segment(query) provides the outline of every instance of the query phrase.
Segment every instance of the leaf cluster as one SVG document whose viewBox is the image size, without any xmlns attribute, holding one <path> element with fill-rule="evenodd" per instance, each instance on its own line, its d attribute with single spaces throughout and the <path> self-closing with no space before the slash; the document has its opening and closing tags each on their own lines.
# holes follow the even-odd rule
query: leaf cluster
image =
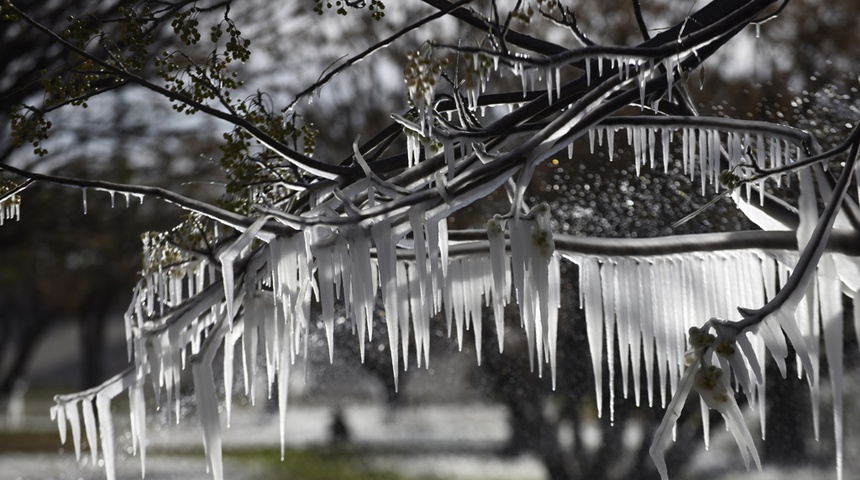
<svg viewBox="0 0 860 480">
<path fill-rule="evenodd" d="M 255 148 L 252 135 L 243 128 L 237 127 L 223 135 L 224 142 L 220 147 L 222 155 L 219 161 L 220 166 L 227 176 L 227 182 L 224 195 L 219 199 L 219 206 L 240 214 L 249 214 L 254 203 L 279 204 L 291 197 L 290 190 L 284 187 L 304 181 L 292 165 L 284 162 L 268 149 Z M 305 122 L 301 115 L 294 114 L 284 118 L 275 108 L 269 96 L 260 91 L 246 99 L 236 107 L 236 112 L 243 118 L 257 126 L 269 136 L 291 145 L 294 150 L 301 151 L 308 156 L 313 155 L 316 145 L 316 138 L 319 132 L 311 122 Z"/>
<path fill-rule="evenodd" d="M 141 274 L 145 275 L 155 272 L 182 268 L 199 256 L 214 257 L 215 246 L 211 242 L 216 236 L 214 223 L 210 220 L 196 214 L 188 214 L 177 226 L 170 230 L 163 232 L 155 232 L 151 231 L 141 234 L 141 240 L 143 244 Z"/>
<path fill-rule="evenodd" d="M 333 2 L 330 0 L 315 0 L 315 4 L 313 11 L 319 15 L 323 15 L 326 10 L 335 9 L 339 15 L 348 15 L 347 8 L 360 9 L 367 7 L 367 9 L 375 20 L 379 20 L 384 17 L 385 4 L 380 0 L 371 0 L 369 3 L 364 0 L 336 0 Z"/>
</svg>

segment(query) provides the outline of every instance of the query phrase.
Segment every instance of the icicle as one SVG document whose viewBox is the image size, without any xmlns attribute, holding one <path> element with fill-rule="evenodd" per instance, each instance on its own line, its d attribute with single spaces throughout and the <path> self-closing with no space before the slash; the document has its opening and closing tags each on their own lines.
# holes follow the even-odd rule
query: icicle
<svg viewBox="0 0 860 480">
<path fill-rule="evenodd" d="M 79 401 L 73 400 L 68 402 L 64 405 L 65 417 L 71 426 L 72 438 L 75 451 L 75 457 L 79 462 L 81 454 L 81 438 L 80 417 L 77 405 Z M 63 436 L 61 433 L 61 440 Z"/>
<path fill-rule="evenodd" d="M 467 315 L 470 320 L 472 327 L 476 353 L 477 365 L 481 366 L 482 348 L 482 315 L 481 300 L 482 294 L 488 293 L 475 288 L 476 285 L 483 285 L 483 279 L 482 274 L 483 270 L 482 265 L 484 259 L 476 257 L 466 258 L 467 264 L 464 270 L 467 274 L 467 281 L 463 283 L 464 291 L 470 289 L 469 294 L 466 298 Z"/>
<path fill-rule="evenodd" d="M 525 219 L 514 217 L 507 222 L 508 234 L 511 245 L 511 266 L 513 283 L 516 294 L 516 298 L 520 306 L 520 318 L 526 330 L 527 342 L 529 348 L 530 368 L 533 367 L 533 340 L 531 324 L 533 312 L 526 306 L 527 298 L 526 288 L 532 286 L 527 280 L 527 264 L 528 260 L 527 253 L 530 250 L 528 246 L 530 242 L 530 227 Z"/>
<path fill-rule="evenodd" d="M 281 344 L 278 377 L 278 400 L 279 422 L 279 431 L 281 450 L 281 460 L 284 461 L 285 449 L 286 415 L 287 411 L 289 388 L 289 378 L 291 370 L 292 360 L 294 356 L 292 341 L 285 339 Z M 289 316 L 286 320 L 288 323 L 288 328 L 295 328 L 295 323 L 294 316 Z"/>
<path fill-rule="evenodd" d="M 592 128 L 588 130 L 589 142 L 590 153 L 594 155 L 594 146 L 595 132 L 595 128 Z"/>
<path fill-rule="evenodd" d="M 51 407 L 50 412 L 50 417 L 52 421 L 56 421 L 58 427 L 60 439 L 62 444 L 66 444 L 65 443 L 67 428 L 65 414 L 66 416 L 62 403 L 58 403 Z"/>
<path fill-rule="evenodd" d="M 498 215 L 487 222 L 487 230 L 489 239 L 492 274 L 494 280 L 492 293 L 493 303 L 493 309 L 500 354 L 504 349 L 504 305 L 505 275 L 507 256 L 505 248 L 504 229 L 504 225 L 503 221 Z"/>
<path fill-rule="evenodd" d="M 630 312 L 629 308 L 633 298 L 630 294 L 628 281 L 629 275 L 627 271 L 628 266 L 626 258 L 619 258 L 615 265 L 612 285 L 613 291 L 613 296 L 616 304 L 615 329 L 619 347 L 619 361 L 622 379 L 621 383 L 622 389 L 622 395 L 626 400 L 628 397 L 629 355 Z"/>
<path fill-rule="evenodd" d="M 520 76 L 522 84 L 523 98 L 527 98 L 528 87 L 527 84 L 527 74 L 523 67 L 522 69 L 521 67 L 519 76 Z"/>
<path fill-rule="evenodd" d="M 591 85 L 591 61 L 588 59 L 585 60 L 586 73 L 586 77 L 587 85 Z"/>
<path fill-rule="evenodd" d="M 121 382 L 114 382 L 102 390 L 96 397 L 96 403 L 98 415 L 99 429 L 101 440 L 105 471 L 108 480 L 115 480 L 116 476 L 115 471 L 115 455 L 114 432 L 112 417 L 110 409 L 111 399 L 123 391 L 123 386 Z"/>
<path fill-rule="evenodd" d="M 699 150 L 698 154 L 699 162 L 699 168 L 701 188 L 701 195 L 705 197 L 706 190 L 708 167 L 708 162 L 709 158 L 707 154 L 708 141 L 706 129 L 698 129 L 698 144 Z"/>
<path fill-rule="evenodd" d="M 439 301 L 437 293 L 439 292 L 439 282 L 441 278 L 440 251 L 439 226 L 440 222 L 430 219 L 425 225 L 426 230 L 428 263 L 429 263 L 429 276 L 425 280 L 425 290 L 428 295 L 428 300 L 430 303 L 428 310 L 428 316 L 431 316 L 438 312 Z"/>
<path fill-rule="evenodd" d="M 86 215 L 87 213 L 87 189 L 85 186 L 83 189 L 82 187 L 83 205 L 83 214 Z"/>
<path fill-rule="evenodd" d="M 664 173 L 668 173 L 669 153 L 670 133 L 668 127 L 664 127 L 661 132 L 662 146 L 663 163 Z"/>
<path fill-rule="evenodd" d="M 650 448 L 649 452 L 660 474 L 662 480 L 669 480 L 668 472 L 664 456 L 672 438 L 674 428 L 680 416 L 687 398 L 693 386 L 698 368 L 699 363 L 697 362 L 686 370 L 679 384 L 678 389 L 672 399 L 668 407 L 660 425 L 656 432 Z"/>
<path fill-rule="evenodd" d="M 93 465 L 97 462 L 98 454 L 97 432 L 96 425 L 95 414 L 93 408 L 94 397 L 87 397 L 81 401 L 81 404 L 87 440 L 91 452 Z"/>
<path fill-rule="evenodd" d="M 315 245 L 314 257 L 316 258 L 318 275 L 319 299 L 321 305 L 322 317 L 325 329 L 330 363 L 333 363 L 333 357 L 334 341 L 333 337 L 334 319 L 334 305 L 335 297 L 334 293 L 335 269 L 332 249 L 328 246 L 319 245 Z"/>
<path fill-rule="evenodd" d="M 710 431 L 710 418 L 709 409 L 705 400 L 700 397 L 701 417 L 702 427 L 703 431 L 703 435 L 704 447 L 705 451 L 709 451 Z"/>
<path fill-rule="evenodd" d="M 360 349 L 362 353 L 362 362 L 364 359 L 364 336 L 366 332 L 368 340 L 372 340 L 372 324 L 376 290 L 373 282 L 370 257 L 371 246 L 370 229 L 357 226 L 350 230 L 350 257 L 352 292 L 352 298 L 354 303 L 356 323 L 359 327 L 360 343 Z"/>
<path fill-rule="evenodd" d="M 666 72 L 667 82 L 667 97 L 669 102 L 673 102 L 674 76 L 674 72 L 675 68 L 673 56 L 668 56 L 663 60 Z"/>
<path fill-rule="evenodd" d="M 615 264 L 611 262 L 605 262 L 601 268 L 600 281 L 600 288 L 603 294 L 603 308 L 606 348 L 606 362 L 608 370 L 609 403 L 610 413 L 610 423 L 614 425 L 614 403 L 615 399 L 614 384 L 615 370 L 614 366 L 615 350 L 614 346 L 615 342 L 615 323 L 616 309 L 618 305 L 614 295 L 615 273 Z"/>
<path fill-rule="evenodd" d="M 558 255 L 552 255 L 549 266 L 549 295 L 548 300 L 549 312 L 546 321 L 546 328 L 548 345 L 545 347 L 548 353 L 551 372 L 552 388 L 556 390 L 557 366 L 557 345 L 558 323 L 558 313 L 560 306 L 561 291 L 560 266 L 560 261 Z"/>
<path fill-rule="evenodd" d="M 234 360 L 236 353 L 236 342 L 241 338 L 244 331 L 244 321 L 241 327 L 234 327 L 233 330 L 227 333 L 224 338 L 224 395 L 225 411 L 227 419 L 227 427 L 230 427 L 232 407 L 233 405 L 233 382 Z M 247 390 L 247 372 L 245 375 L 246 392 Z"/>
<path fill-rule="evenodd" d="M 439 250 L 441 266 L 442 284 L 443 286 L 447 275 L 447 269 L 449 262 L 449 251 L 448 228 L 447 218 L 441 218 L 438 223 L 438 230 Z M 437 308 L 441 303 L 441 297 L 437 303 Z M 438 313 L 438 308 L 434 313 Z"/>
<path fill-rule="evenodd" d="M 396 253 L 391 236 L 391 221 L 387 219 L 373 225 L 371 230 L 377 253 L 377 265 L 379 270 L 380 282 L 385 308 L 386 329 L 388 333 L 389 345 L 395 386 L 397 390 L 399 383 L 399 342 L 398 338 L 400 324 L 399 315 L 398 283 Z"/>
<path fill-rule="evenodd" d="M 544 73 L 547 92 L 547 96 L 548 102 L 550 106 L 552 105 L 553 83 L 552 84 L 553 76 L 551 72 L 548 68 Z"/>
<path fill-rule="evenodd" d="M 219 253 L 218 257 L 221 264 L 225 296 L 228 318 L 228 324 L 232 326 L 232 320 L 235 314 L 233 305 L 234 295 L 234 275 L 233 264 L 243 251 L 252 241 L 268 219 L 265 215 L 256 220 L 246 231 L 242 233 L 238 239 Z"/>
<path fill-rule="evenodd" d="M 463 275 L 463 260 L 459 259 L 448 266 L 451 270 L 451 296 L 453 313 L 458 351 L 462 351 L 464 336 L 464 331 L 466 319 L 465 314 L 464 297 L 465 293 L 462 284 L 464 282 Z"/>
<path fill-rule="evenodd" d="M 203 432 L 203 442 L 208 466 L 211 470 L 214 480 L 223 480 L 221 437 L 221 431 L 217 397 L 211 363 L 227 330 L 226 326 L 220 324 L 216 331 L 209 334 L 201 351 L 201 355 L 196 355 L 192 360 L 192 373 L 198 414 L 200 419 Z"/>
<path fill-rule="evenodd" d="M 141 470 L 141 477 L 145 477 L 146 452 L 147 442 L 146 409 L 146 405 L 144 395 L 144 385 L 142 380 L 133 382 L 129 389 L 130 409 L 130 415 L 132 419 L 133 431 L 133 438 L 138 448 L 140 454 Z"/>
<path fill-rule="evenodd" d="M 655 311 L 652 318 L 661 318 L 666 320 L 655 322 L 655 333 L 658 368 L 658 374 L 661 397 L 661 407 L 665 407 L 667 399 L 667 381 L 673 376 L 674 367 L 678 365 L 673 361 L 671 353 L 671 345 L 670 338 L 674 335 L 670 332 L 672 325 L 671 321 L 675 312 L 666 302 L 654 302 Z M 668 260 L 662 260 L 655 265 L 656 269 L 654 273 L 655 279 L 653 285 L 659 288 L 658 298 L 663 298 L 667 293 L 676 294 L 672 290 L 670 285 L 671 279 L 668 271 L 670 263 Z"/>
<path fill-rule="evenodd" d="M 643 128 L 635 126 L 632 130 L 628 129 L 628 138 L 634 149 L 635 168 L 636 176 L 640 176 L 641 169 L 644 158 L 643 154 L 642 137 L 641 133 Z M 630 138 L 631 134 L 633 138 Z"/>
<path fill-rule="evenodd" d="M 765 166 L 765 155 L 766 151 L 763 134 L 758 134 L 756 138 L 756 165 L 761 169 L 767 168 Z"/>
<path fill-rule="evenodd" d="M 641 335 L 641 310 L 642 304 L 641 286 L 638 282 L 638 274 L 639 267 L 636 260 L 631 259 L 625 264 L 624 275 L 624 280 L 627 286 L 626 288 L 627 292 L 630 296 L 629 304 L 628 341 L 630 348 L 631 367 L 633 375 L 633 386 L 635 398 L 635 403 L 637 407 L 641 405 L 641 383 L 640 379 L 641 371 L 642 340 Z"/>
<path fill-rule="evenodd" d="M 402 355 L 404 371 L 408 369 L 409 324 L 410 314 L 409 307 L 410 297 L 409 292 L 407 268 L 405 262 L 396 262 L 395 266 L 396 270 L 396 295 L 399 301 L 394 306 L 397 310 L 397 317 L 399 318 L 400 340 L 402 347 Z M 446 287 L 444 292 L 448 292 L 450 289 Z M 450 305 L 450 301 L 445 301 L 446 305 Z M 416 344 L 416 350 L 419 345 Z"/>
<path fill-rule="evenodd" d="M 719 179 L 720 171 L 721 141 L 719 131 L 714 130 L 710 132 L 710 146 L 709 150 L 710 158 L 710 163 L 712 167 L 712 175 L 711 182 L 714 186 L 714 192 L 719 193 L 720 183 Z"/>
<path fill-rule="evenodd" d="M 651 276 L 651 265 L 649 261 L 639 260 L 639 266 L 636 270 L 638 277 L 635 283 L 638 287 L 638 293 L 640 300 L 641 307 L 639 312 L 641 316 L 639 320 L 642 342 L 642 350 L 645 366 L 648 403 L 649 407 L 653 407 L 653 390 L 654 384 L 653 371 L 655 360 L 654 344 L 653 311 L 653 280 Z"/>
<path fill-rule="evenodd" d="M 416 346 L 416 354 L 418 357 L 418 365 L 420 368 L 422 361 L 422 357 L 425 368 L 429 368 L 429 342 L 430 338 L 429 319 L 424 313 L 424 303 L 421 297 L 421 289 L 424 285 L 423 281 L 424 277 L 417 273 L 417 268 L 413 263 L 408 270 L 409 276 L 409 286 L 411 310 Z"/>
<path fill-rule="evenodd" d="M 407 133 L 406 136 L 407 144 L 407 148 L 408 166 L 411 168 L 415 166 L 419 162 L 420 156 L 420 143 L 416 135 Z"/>
<path fill-rule="evenodd" d="M 615 128 L 607 128 L 606 134 L 607 142 L 607 148 L 609 160 L 611 162 L 613 161 L 614 151 L 614 140 Z"/>
<path fill-rule="evenodd" d="M 556 98 L 560 100 L 561 93 L 561 89 L 560 68 L 555 67 L 553 71 L 555 75 L 555 81 L 554 79 L 556 90 Z"/>
<path fill-rule="evenodd" d="M 647 136 L 646 143 L 647 143 L 649 158 L 649 165 L 652 170 L 655 168 L 655 136 L 656 132 L 654 128 L 648 128 L 646 132 Z"/>
<path fill-rule="evenodd" d="M 428 276 L 427 267 L 427 244 L 425 239 L 426 223 L 427 222 L 425 212 L 423 208 L 412 208 L 409 212 L 409 219 L 413 234 L 415 255 L 415 264 L 417 271 L 417 277 L 416 279 L 419 283 L 419 291 L 421 303 L 419 305 L 420 317 L 418 320 L 422 322 L 429 317 L 429 296 L 426 287 L 425 280 Z"/>
<path fill-rule="evenodd" d="M 843 355 L 843 319 L 842 296 L 839 279 L 832 256 L 823 254 L 819 266 L 819 281 L 821 285 L 819 290 L 821 298 L 820 304 L 826 353 L 827 357 L 833 402 L 833 417 L 837 476 L 838 480 L 842 480 L 843 464 L 843 428 L 844 410 L 843 387 L 844 380 Z"/>
</svg>

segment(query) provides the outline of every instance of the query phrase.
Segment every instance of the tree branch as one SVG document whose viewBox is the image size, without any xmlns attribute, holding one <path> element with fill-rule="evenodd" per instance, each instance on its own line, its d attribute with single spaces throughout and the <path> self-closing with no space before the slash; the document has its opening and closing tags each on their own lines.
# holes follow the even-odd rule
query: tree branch
<svg viewBox="0 0 860 480">
<path fill-rule="evenodd" d="M 373 45 L 332 70 L 315 83 L 298 93 L 290 104 L 281 111 L 286 112 L 292 110 L 297 102 L 298 102 L 305 96 L 311 94 L 317 89 L 325 85 L 335 76 L 377 51 L 389 45 L 404 35 L 430 22 L 449 14 L 452 11 L 472 1 L 473 0 L 460 0 L 429 16 L 417 21 L 385 39 Z"/>
<path fill-rule="evenodd" d="M 12 6 L 14 12 L 35 28 L 54 39 L 57 43 L 79 55 L 92 61 L 115 75 L 144 87 L 166 98 L 182 103 L 216 118 L 226 121 L 245 130 L 263 145 L 275 152 L 294 165 L 315 175 L 329 179 L 335 179 L 342 175 L 348 175 L 355 172 L 355 168 L 349 168 L 338 165 L 333 165 L 318 161 L 291 149 L 250 122 L 243 118 L 214 108 L 203 103 L 195 101 L 186 96 L 155 84 L 138 75 L 103 60 L 74 45 L 61 36 L 41 24 L 16 7 Z"/>
<path fill-rule="evenodd" d="M 27 179 L 24 185 L 28 186 L 34 182 L 42 182 L 87 189 L 92 189 L 155 197 L 178 206 L 186 210 L 194 212 L 240 230 L 244 230 L 253 223 L 254 219 L 228 211 L 202 201 L 186 197 L 172 191 L 163 188 L 130 184 L 125 184 L 96 180 L 75 178 L 31 172 L 7 165 L 0 164 L 0 171 L 6 171 Z M 270 223 L 266 228 L 267 231 L 286 233 L 295 232 L 291 229 L 287 230 L 278 225 Z"/>
</svg>

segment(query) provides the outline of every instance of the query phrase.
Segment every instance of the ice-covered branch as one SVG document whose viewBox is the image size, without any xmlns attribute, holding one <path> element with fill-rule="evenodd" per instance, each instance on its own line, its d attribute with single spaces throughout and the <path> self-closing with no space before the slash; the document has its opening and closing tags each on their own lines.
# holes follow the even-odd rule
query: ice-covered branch
<svg viewBox="0 0 860 480">
<path fill-rule="evenodd" d="M 464 5 L 471 2 L 473 0 L 460 0 L 441 9 L 437 12 L 421 19 L 402 29 L 390 36 L 369 47 L 360 53 L 350 58 L 327 73 L 314 83 L 297 94 L 292 102 L 282 110 L 285 112 L 292 110 L 296 104 L 304 97 L 312 94 L 332 80 L 335 76 L 376 52 L 388 46 L 404 35 L 433 21 L 445 16 Z"/>
<path fill-rule="evenodd" d="M 838 181 L 809 241 L 785 286 L 772 300 L 759 309 L 754 310 L 738 308 L 745 319 L 739 322 L 723 324 L 729 328 L 741 332 L 753 327 L 778 310 L 787 308 L 787 313 L 793 312 L 812 278 L 819 260 L 826 249 L 828 241 L 832 233 L 833 224 L 840 209 L 856 164 L 860 142 L 859 138 L 854 140 Z"/>
<path fill-rule="evenodd" d="M 582 237 L 557 233 L 553 236 L 556 249 L 560 253 L 572 255 L 588 255 L 608 257 L 642 257 L 702 252 L 712 252 L 749 249 L 771 251 L 798 251 L 797 238 L 795 231 L 743 231 L 735 232 L 695 234 L 645 238 L 626 238 Z M 490 251 L 490 245 L 486 240 L 487 230 L 449 230 L 449 238 L 452 242 L 449 252 L 453 256 L 476 254 Z M 860 256 L 860 234 L 854 231 L 844 230 L 833 230 L 826 247 L 826 252 L 839 253 L 851 256 Z"/>
<path fill-rule="evenodd" d="M 126 184 L 81 178 L 77 178 L 32 172 L 4 164 L 0 166 L 0 171 L 5 171 L 27 179 L 30 183 L 35 182 L 41 182 L 84 189 L 101 190 L 112 194 L 119 193 L 128 196 L 134 196 L 141 199 L 145 196 L 156 198 L 176 205 L 188 211 L 194 212 L 228 226 L 243 230 L 253 223 L 254 219 L 225 210 L 209 203 L 187 197 L 166 189 L 157 187 L 133 184 Z M 285 233 L 293 230 L 287 230 L 275 224 L 266 226 L 276 232 Z"/>
</svg>

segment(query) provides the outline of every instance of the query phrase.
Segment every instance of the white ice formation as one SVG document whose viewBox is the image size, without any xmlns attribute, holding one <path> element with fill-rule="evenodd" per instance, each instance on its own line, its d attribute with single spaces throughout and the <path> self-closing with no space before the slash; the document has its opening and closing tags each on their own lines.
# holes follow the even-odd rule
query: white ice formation
<svg viewBox="0 0 860 480">
<path fill-rule="evenodd" d="M 254 401 L 257 352 L 265 359 L 267 394 L 277 389 L 283 446 L 290 370 L 297 358 L 307 353 L 316 302 L 331 359 L 333 355 L 336 305 L 342 305 L 357 334 L 361 356 L 375 328 L 377 298 L 381 298 L 395 382 L 413 357 L 417 367 L 429 366 L 431 324 L 439 315 L 462 348 L 470 329 L 480 364 L 485 309 L 493 312 L 500 352 L 504 345 L 503 307 L 516 301 L 532 364 L 540 375 L 547 363 L 555 386 L 561 258 L 578 264 L 581 303 L 585 316 L 599 415 L 607 408 L 614 419 L 615 378 L 620 375 L 623 397 L 633 396 L 636 403 L 669 405 L 668 422 L 674 425 L 687 393 L 695 390 L 726 419 L 746 461 L 759 464 L 756 450 L 731 394 L 732 387 L 743 390 L 764 419 L 765 355 L 771 355 L 784 372 L 788 338 L 800 354 L 798 364 L 818 399 L 819 357 L 816 340 L 823 335 L 834 395 L 837 444 L 841 449 L 841 313 L 840 290 L 860 298 L 860 268 L 855 260 L 825 254 L 809 291 L 790 313 L 780 312 L 737 338 L 734 357 L 711 358 L 686 368 L 687 333 L 710 318 L 737 319 L 737 306 L 757 308 L 778 294 L 798 260 L 795 252 L 748 249 L 641 256 L 591 254 L 555 248 L 560 236 L 552 234 L 549 208 L 542 204 L 525 213 L 519 201 L 535 165 L 579 138 L 570 132 L 605 99 L 625 87 L 634 88 L 645 105 L 646 83 L 654 79 L 657 65 L 665 66 L 670 87 L 677 62 L 616 56 L 586 62 L 588 76 L 604 76 L 604 66 L 617 72 L 616 84 L 580 111 L 567 110 L 537 135 L 531 157 L 516 165 L 501 151 L 490 152 L 479 140 L 458 138 L 454 125 L 438 126 L 432 91 L 410 86 L 418 119 L 394 118 L 407 130 L 408 167 L 420 168 L 422 145 L 428 160 L 440 146 L 446 166 L 436 175 L 396 188 L 374 176 L 362 163 L 366 176 L 343 188 L 316 192 L 302 216 L 268 210 L 240 232 L 218 232 L 217 264 L 195 257 L 149 270 L 140 281 L 125 320 L 132 368 L 101 386 L 79 394 L 58 396 L 53 412 L 64 440 L 69 421 L 76 453 L 80 452 L 80 419 L 95 460 L 99 436 L 108 479 L 114 479 L 113 438 L 110 403 L 121 391 L 129 390 L 133 447 L 146 455 L 146 406 L 143 383 L 151 380 L 156 401 L 179 421 L 179 379 L 190 362 L 208 467 L 216 480 L 222 480 L 221 423 L 212 362 L 219 347 L 224 349 L 225 416 L 230 423 L 235 355 L 242 359 L 245 393 Z M 616 131 L 625 130 L 635 158 L 637 175 L 643 165 L 668 167 L 670 144 L 680 145 L 684 172 L 719 191 L 722 180 L 721 156 L 740 181 L 760 169 L 781 167 L 801 160 L 806 135 L 796 130 L 762 123 L 699 117 L 607 117 L 578 133 L 614 153 Z M 504 185 L 525 164 L 512 213 L 488 221 L 487 239 L 479 253 L 450 255 L 447 216 Z M 561 96 L 559 71 L 551 66 L 539 71 L 514 62 L 513 71 L 522 78 L 524 92 L 540 79 L 551 102 Z M 666 476 L 662 454 L 671 439 L 671 427 L 661 427 L 657 439 L 658 469 Z M 276 235 L 267 227 L 272 218 L 296 232 Z M 400 195 L 434 197 L 432 201 L 403 202 Z M 471 92 L 467 108 L 477 109 L 477 93 Z M 386 205 L 374 193 L 384 190 Z M 709 365 L 729 374 L 716 375 Z M 499 162 L 495 174 L 483 176 Z"/>
</svg>

